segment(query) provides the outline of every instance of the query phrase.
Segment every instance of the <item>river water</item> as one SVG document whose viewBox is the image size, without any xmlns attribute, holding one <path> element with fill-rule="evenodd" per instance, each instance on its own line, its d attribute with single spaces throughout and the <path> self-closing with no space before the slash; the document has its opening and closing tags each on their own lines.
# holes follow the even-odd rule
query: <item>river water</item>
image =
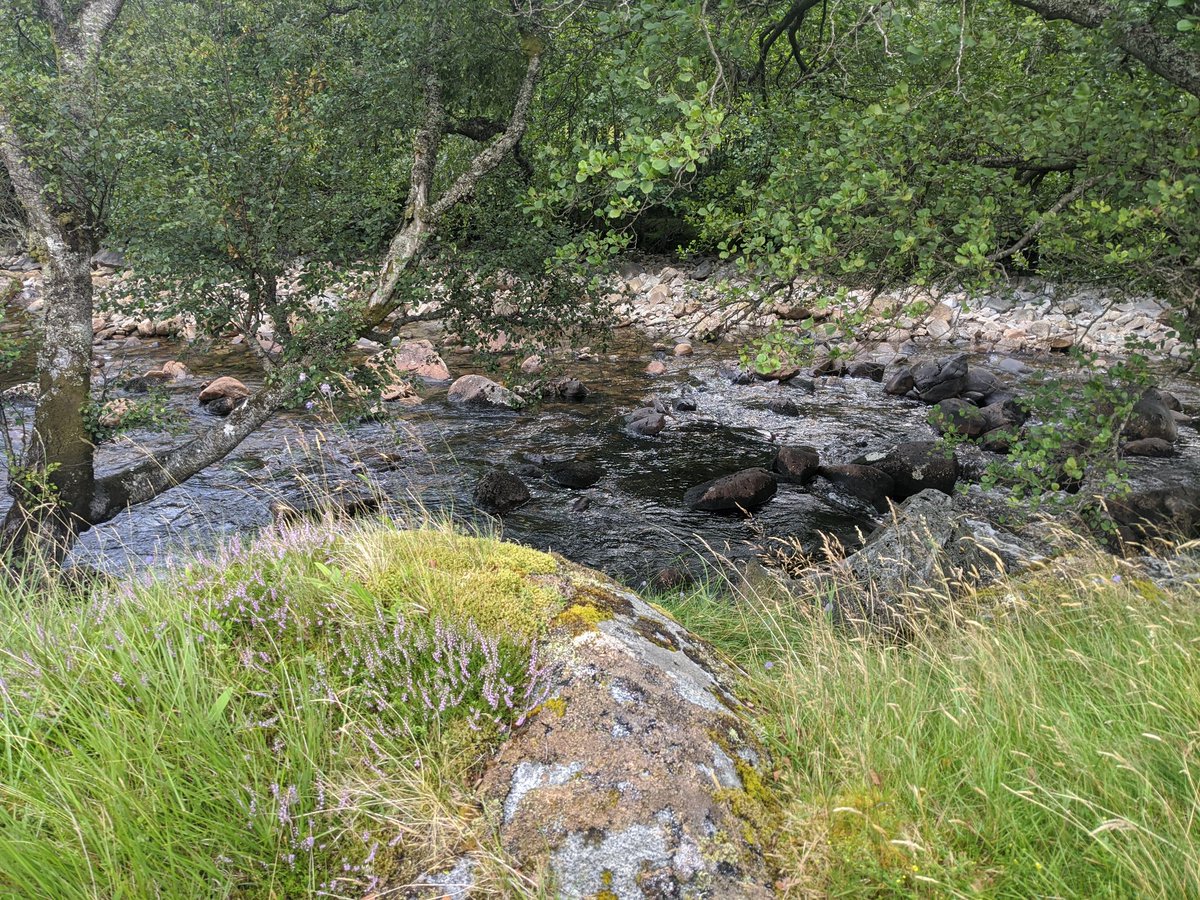
<svg viewBox="0 0 1200 900">
<path fill-rule="evenodd" d="M 746 559 L 763 547 L 788 542 L 818 552 L 828 536 L 852 545 L 877 515 L 820 480 L 806 487 L 781 485 L 777 496 L 752 518 L 687 511 L 681 500 L 688 486 L 750 466 L 769 466 L 776 447 L 785 443 L 814 445 L 825 462 L 847 462 L 865 451 L 932 437 L 923 405 L 885 395 L 880 384 L 862 379 L 818 379 L 812 391 L 801 384 L 733 384 L 727 375 L 737 352 L 731 344 L 698 349 L 692 358 L 664 357 L 669 373 L 653 379 L 642 371 L 654 354 L 648 341 L 630 332 L 621 332 L 608 351 L 564 365 L 564 372 L 584 382 L 592 392 L 583 403 L 547 402 L 519 412 L 454 406 L 446 400 L 446 385 L 421 387 L 422 405 L 390 408 L 385 420 L 345 426 L 328 414 L 283 413 L 223 461 L 156 499 L 86 534 L 73 553 L 73 562 L 114 572 L 159 562 L 168 554 L 251 533 L 270 522 L 278 501 L 300 508 L 333 491 L 372 492 L 384 499 L 386 511 L 401 517 L 421 511 L 501 528 L 507 538 L 549 550 L 636 584 L 674 570 L 696 572 L 711 555 Z M 230 349 L 191 358 L 183 346 L 145 342 L 133 349 L 100 350 L 110 379 L 140 374 L 170 358 L 184 359 L 198 378 L 170 389 L 170 403 L 193 428 L 215 421 L 195 404 L 200 382 L 227 373 L 253 384 L 253 370 L 245 351 Z M 493 464 L 515 468 L 548 460 L 580 459 L 595 464 L 604 474 L 594 486 L 579 491 L 527 476 L 533 500 L 496 522 L 473 508 L 471 494 L 478 477 Z M 102 474 L 184 439 L 180 436 L 139 429 L 102 448 L 97 461 Z M 1194 428 L 1181 428 L 1180 458 L 1139 462 L 1139 479 L 1194 478 L 1200 471 L 1200 441 Z M 665 431 L 653 438 L 626 434 L 623 414 L 657 399 L 669 404 L 685 395 L 696 403 L 696 411 L 672 413 Z M 791 418 L 767 410 L 770 400 L 791 398 L 801 415 Z M 1200 390 L 1192 383 L 1171 383 L 1190 408 L 1200 403 Z M 455 376 L 472 371 L 470 358 L 446 358 Z M 9 384 L 22 379 L 19 369 L 7 378 Z"/>
</svg>

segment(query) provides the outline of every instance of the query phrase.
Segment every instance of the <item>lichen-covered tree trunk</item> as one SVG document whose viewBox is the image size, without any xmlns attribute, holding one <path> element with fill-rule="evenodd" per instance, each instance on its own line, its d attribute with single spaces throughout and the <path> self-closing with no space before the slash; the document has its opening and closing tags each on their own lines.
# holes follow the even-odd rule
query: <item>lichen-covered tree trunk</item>
<svg viewBox="0 0 1200 900">
<path fill-rule="evenodd" d="M 10 490 L 14 499 L 0 530 L 0 547 L 22 556 L 34 540 L 39 546 L 39 552 L 59 560 L 77 533 L 87 527 L 94 486 L 94 449 L 86 419 L 91 383 L 92 321 L 93 288 L 90 275 L 90 259 L 94 250 L 86 234 L 48 235 L 44 285 L 45 308 L 38 359 L 39 393 L 32 429 L 22 458 L 10 461 Z"/>
</svg>

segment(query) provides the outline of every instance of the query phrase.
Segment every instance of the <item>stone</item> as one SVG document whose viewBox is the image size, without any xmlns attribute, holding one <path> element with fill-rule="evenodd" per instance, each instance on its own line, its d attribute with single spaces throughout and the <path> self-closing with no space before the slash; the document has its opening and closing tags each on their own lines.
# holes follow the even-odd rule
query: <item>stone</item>
<svg viewBox="0 0 1200 900">
<path fill-rule="evenodd" d="M 385 402 L 397 402 L 407 405 L 415 405 L 420 403 L 420 397 L 411 385 L 406 382 L 397 382 L 388 386 L 381 392 L 380 399 Z"/>
<path fill-rule="evenodd" d="M 1015 428 L 1024 424 L 1027 419 L 1028 414 L 1024 406 L 1014 399 L 1007 399 L 994 402 L 981 408 L 980 413 L 984 419 L 984 432 L 988 432 L 1003 428 Z"/>
<path fill-rule="evenodd" d="M 1161 392 L 1154 388 L 1149 388 L 1139 398 L 1132 411 L 1123 433 L 1125 437 L 1134 440 L 1150 438 L 1156 438 L 1171 442 L 1178 440 L 1178 430 L 1174 416 Z"/>
<path fill-rule="evenodd" d="M 522 480 L 515 474 L 498 466 L 486 472 L 477 482 L 473 492 L 473 497 L 476 504 L 497 513 L 504 514 L 529 502 L 531 498 L 530 492 Z"/>
<path fill-rule="evenodd" d="M 134 401 L 124 398 L 120 398 L 109 401 L 102 406 L 98 418 L 99 423 L 103 428 L 114 429 L 118 428 L 123 424 L 127 417 L 137 409 L 137 405 Z"/>
<path fill-rule="evenodd" d="M 890 395 L 903 396 L 914 390 L 915 385 L 913 371 L 911 367 L 905 366 L 894 373 L 887 383 L 884 388 L 885 393 Z"/>
<path fill-rule="evenodd" d="M 178 361 L 172 360 L 162 364 L 161 371 L 173 381 L 185 381 L 191 378 L 191 372 L 185 364 Z"/>
<path fill-rule="evenodd" d="M 673 350 L 673 355 L 677 357 L 691 356 L 693 353 L 693 348 L 691 344 L 687 342 L 683 342 L 676 344 Z"/>
<path fill-rule="evenodd" d="M 698 406 L 695 400 L 691 398 L 686 397 L 677 399 L 674 403 L 673 407 L 676 411 L 685 412 L 693 412 L 697 410 Z"/>
<path fill-rule="evenodd" d="M 421 339 L 406 341 L 377 355 L 374 359 L 381 365 L 386 366 L 401 374 L 410 374 L 429 381 L 450 381 L 451 374 L 446 364 L 428 340 Z"/>
<path fill-rule="evenodd" d="M 548 871 L 556 896 L 570 900 L 642 900 L 704 896 L 716 900 L 764 900 L 772 895 L 759 822 L 770 821 L 771 799 L 761 787 L 772 766 L 730 689 L 736 677 L 718 655 L 662 612 L 599 575 L 572 570 L 562 579 L 566 611 L 551 623 L 550 633 L 539 645 L 539 665 L 547 668 L 551 693 L 487 764 L 478 786 L 484 805 L 497 810 L 497 831 L 502 849 L 523 871 Z"/>
<path fill-rule="evenodd" d="M 780 446 L 772 463 L 772 470 L 781 480 L 802 484 L 811 481 L 817 474 L 820 467 L 819 453 L 815 448 L 805 445 L 796 446 Z"/>
<path fill-rule="evenodd" d="M 853 461 L 856 465 L 871 466 L 883 471 L 892 479 L 893 487 L 889 495 L 891 499 L 902 501 L 925 490 L 932 489 L 951 495 L 960 474 L 956 455 L 941 441 L 904 442 L 886 452 L 868 453 Z"/>
<path fill-rule="evenodd" d="M 1127 442 L 1121 448 L 1122 453 L 1126 456 L 1158 458 L 1164 458 L 1176 455 L 1176 450 L 1172 442 L 1159 438 L 1143 438 Z"/>
<path fill-rule="evenodd" d="M 987 396 L 999 391 L 1002 387 L 1000 380 L 995 374 L 986 370 L 977 368 L 969 368 L 963 388 L 964 393 L 970 392 Z"/>
<path fill-rule="evenodd" d="M 886 368 L 883 363 L 870 361 L 860 361 L 858 362 L 852 362 L 847 368 L 846 373 L 849 377 L 869 379 L 878 382 L 882 382 Z"/>
<path fill-rule="evenodd" d="M 520 370 L 523 374 L 530 375 L 540 374 L 543 370 L 545 364 L 543 358 L 539 355 L 534 354 L 523 360 L 520 366 Z"/>
<path fill-rule="evenodd" d="M 669 303 L 672 299 L 672 289 L 669 284 L 661 283 L 650 289 L 647 298 L 648 303 L 653 304 L 662 304 Z"/>
<path fill-rule="evenodd" d="M 988 421 L 980 409 L 967 401 L 959 399 L 949 399 L 938 402 L 930 411 L 927 421 L 942 435 L 952 434 L 969 438 L 977 437 L 987 430 Z"/>
<path fill-rule="evenodd" d="M 239 401 L 250 396 L 250 391 L 243 383 L 236 379 L 228 376 L 223 376 L 214 380 L 202 389 L 198 399 L 200 404 L 208 404 L 219 399 L 227 399 L 233 401 Z"/>
<path fill-rule="evenodd" d="M 557 398 L 572 402 L 583 402 L 590 394 L 589 389 L 579 380 L 568 377 L 562 377 L 548 382 L 543 391 L 543 395 Z"/>
<path fill-rule="evenodd" d="M 222 396 L 216 398 L 205 404 L 205 411 L 211 415 L 219 417 L 226 417 L 231 414 L 241 401 L 227 396 Z"/>
<path fill-rule="evenodd" d="M 506 388 L 482 375 L 472 374 L 463 376 L 452 383 L 446 397 L 452 403 L 463 405 L 493 406 L 520 410 L 526 402 Z"/>
<path fill-rule="evenodd" d="M 983 450 L 994 453 L 1005 454 L 1010 452 L 1013 444 L 1017 437 L 1017 432 L 1011 427 L 1000 427 L 986 432 L 977 439 L 978 446 Z"/>
<path fill-rule="evenodd" d="M 817 474 L 854 496 L 870 504 L 880 511 L 885 511 L 888 507 L 888 499 L 894 490 L 893 478 L 874 466 L 850 464 L 846 465 L 821 466 L 818 470 Z"/>
<path fill-rule="evenodd" d="M 1104 506 L 1108 515 L 1117 526 L 1118 544 L 1138 544 L 1164 541 L 1172 543 L 1200 538 L 1200 485 L 1188 482 L 1180 482 L 1152 488 L 1137 490 L 1123 497 L 1109 499 Z"/>
<path fill-rule="evenodd" d="M 968 362 L 964 353 L 934 362 L 930 361 L 919 365 L 913 370 L 914 388 L 923 402 L 933 404 L 957 396 L 966 387 L 968 371 Z"/>
<path fill-rule="evenodd" d="M 665 363 L 660 360 L 653 360 L 646 366 L 645 371 L 646 374 L 652 376 L 661 376 L 667 372 L 667 367 Z"/>
<path fill-rule="evenodd" d="M 773 497 L 777 489 L 776 481 L 773 475 L 764 468 L 750 468 L 733 474 L 720 477 L 689 489 L 684 495 L 684 502 L 691 510 L 716 512 L 741 511 L 751 511 L 761 507 Z"/>
<path fill-rule="evenodd" d="M 798 417 L 800 413 L 799 407 L 792 400 L 785 398 L 777 398 L 768 402 L 767 409 L 775 414 L 788 417 Z"/>
<path fill-rule="evenodd" d="M 125 268 L 126 265 L 124 255 L 118 251 L 110 250 L 100 250 L 91 257 L 91 264 L 95 267 L 101 267 L 114 269 Z"/>
<path fill-rule="evenodd" d="M 643 407 L 626 417 L 626 432 L 636 436 L 653 436 L 659 434 L 666 426 L 665 416 L 652 407 Z"/>
<path fill-rule="evenodd" d="M 590 487 L 597 483 L 603 476 L 603 471 L 600 467 L 593 463 L 581 460 L 568 460 L 547 463 L 543 465 L 544 472 L 549 479 L 559 485 L 574 489 L 581 489 Z"/>
</svg>

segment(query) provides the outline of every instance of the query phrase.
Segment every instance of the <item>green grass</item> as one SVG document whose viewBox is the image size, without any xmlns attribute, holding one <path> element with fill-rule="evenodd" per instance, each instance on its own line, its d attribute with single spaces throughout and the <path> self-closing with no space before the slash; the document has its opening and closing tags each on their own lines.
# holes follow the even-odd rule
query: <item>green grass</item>
<svg viewBox="0 0 1200 900">
<path fill-rule="evenodd" d="M 787 825 L 774 847 L 784 893 L 790 896 L 1200 897 L 1200 597 L 1194 587 L 1168 595 L 1119 571 L 1113 559 L 1098 556 L 988 590 L 926 626 L 911 645 L 900 646 L 851 635 L 834 626 L 812 598 L 791 598 L 767 588 L 737 592 L 709 586 L 661 602 L 688 626 L 715 643 L 747 671 L 742 689 L 753 705 L 755 720 L 775 754 L 777 786 L 785 804 Z"/>
<path fill-rule="evenodd" d="M 107 586 L 86 597 L 13 586 L 0 587 L 0 896 L 68 898 L 360 896 L 406 883 L 424 870 L 470 848 L 486 862 L 480 884 L 507 893 L 524 891 L 522 877 L 507 868 L 469 790 L 470 778 L 504 734 L 538 698 L 528 671 L 532 627 L 511 631 L 493 617 L 480 632 L 459 603 L 444 617 L 455 583 L 445 570 L 473 563 L 506 577 L 491 582 L 491 603 L 516 602 L 529 587 L 512 573 L 553 570 L 551 557 L 434 527 L 401 534 L 391 527 L 309 524 L 263 536 L 252 546 L 176 567 L 153 582 Z M 356 576 L 366 563 L 390 590 L 376 595 Z"/>
</svg>

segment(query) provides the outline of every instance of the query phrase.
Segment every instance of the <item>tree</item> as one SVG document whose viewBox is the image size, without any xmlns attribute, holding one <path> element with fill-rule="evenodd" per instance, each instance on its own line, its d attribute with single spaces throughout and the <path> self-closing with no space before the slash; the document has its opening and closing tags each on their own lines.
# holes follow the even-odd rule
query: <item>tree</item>
<svg viewBox="0 0 1200 900">
<path fill-rule="evenodd" d="M 118 0 L 89 0 L 72 13 L 54 0 L 39 0 L 34 7 L 14 10 L 7 39 L 12 49 L 0 111 L 0 138 L 6 167 L 34 232 L 47 253 L 43 347 L 38 359 L 39 393 L 30 445 L 23 461 L 9 461 L 14 501 L 3 526 L 3 544 L 18 556 L 33 549 L 59 558 L 81 532 L 159 494 L 225 456 L 296 394 L 297 377 L 311 362 L 314 310 L 301 302 L 288 306 L 273 286 L 283 262 L 297 248 L 283 244 L 242 252 L 288 216 L 251 216 L 243 212 L 258 199 L 241 190 L 208 207 L 223 210 L 215 221 L 240 240 L 220 261 L 225 273 L 241 277 L 240 292 L 229 293 L 210 320 L 215 326 L 225 319 L 254 338 L 258 326 L 269 322 L 287 343 L 279 353 L 268 347 L 261 354 L 267 382 L 224 420 L 180 445 L 98 480 L 85 415 L 90 399 L 93 299 L 89 262 L 112 220 L 110 203 L 129 148 L 117 149 L 112 120 L 129 112 L 110 108 L 108 101 L 118 91 L 129 103 L 137 87 L 121 67 L 104 65 L 124 5 Z M 424 254 L 447 216 L 472 198 L 481 181 L 512 156 L 525 130 L 547 43 L 536 6 L 499 10 L 470 3 L 443 6 L 429 22 L 396 21 L 390 7 L 342 11 L 315 4 L 302 8 L 319 22 L 322 16 L 362 15 L 368 28 L 394 25 L 428 37 L 419 65 L 423 115 L 413 134 L 408 195 L 403 218 L 392 236 L 373 291 L 363 303 L 345 306 L 343 344 L 395 314 L 406 298 L 398 291 L 402 278 Z M 524 61 L 502 127 L 471 153 L 454 157 L 438 151 L 448 126 L 440 67 L 448 57 L 449 29 L 481 20 L 514 41 L 496 55 Z M 197 264 L 196 243 L 184 241 L 184 252 L 164 255 L 162 272 L 177 264 L 180 273 Z M 197 122 L 159 122 L 158 134 L 185 135 Z M 136 48 L 137 29 L 130 29 L 122 63 L 145 61 Z M 231 24 L 247 33 L 267 23 L 249 19 Z M 215 294 L 201 291 L 191 299 L 212 304 Z M 232 9 L 251 17 L 258 3 Z M 461 164 L 447 172 L 447 160 Z M 196 307 L 202 318 L 212 309 Z M 156 236 L 142 234 L 150 246 Z"/>
</svg>

